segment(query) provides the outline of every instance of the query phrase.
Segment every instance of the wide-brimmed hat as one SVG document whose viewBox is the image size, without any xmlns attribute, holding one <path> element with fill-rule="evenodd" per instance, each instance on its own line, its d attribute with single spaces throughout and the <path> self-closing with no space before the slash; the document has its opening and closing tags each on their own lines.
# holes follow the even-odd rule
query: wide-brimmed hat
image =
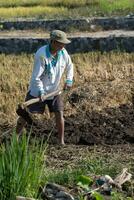
<svg viewBox="0 0 134 200">
<path fill-rule="evenodd" d="M 50 39 L 53 40 L 57 41 L 64 44 L 69 44 L 71 41 L 67 39 L 66 33 L 62 31 L 58 30 L 53 30 L 50 34 Z"/>
</svg>

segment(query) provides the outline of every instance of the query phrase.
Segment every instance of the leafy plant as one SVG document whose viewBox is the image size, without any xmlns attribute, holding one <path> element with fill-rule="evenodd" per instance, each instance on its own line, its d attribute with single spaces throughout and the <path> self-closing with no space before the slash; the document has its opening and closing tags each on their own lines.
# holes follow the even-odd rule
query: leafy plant
<svg viewBox="0 0 134 200">
<path fill-rule="evenodd" d="M 88 185 L 91 186 L 93 182 L 92 178 L 91 178 L 88 176 L 80 175 L 78 178 L 78 182 L 80 182 L 84 185 Z"/>
<path fill-rule="evenodd" d="M 93 183 L 93 180 L 88 176 L 80 175 L 79 177 L 78 175 L 77 181 L 79 182 L 76 184 L 87 191 L 89 191 L 89 185 L 90 187 Z"/>
<path fill-rule="evenodd" d="M 104 200 L 104 197 L 102 195 L 97 192 L 93 192 L 91 196 L 95 198 L 95 200 Z"/>
</svg>

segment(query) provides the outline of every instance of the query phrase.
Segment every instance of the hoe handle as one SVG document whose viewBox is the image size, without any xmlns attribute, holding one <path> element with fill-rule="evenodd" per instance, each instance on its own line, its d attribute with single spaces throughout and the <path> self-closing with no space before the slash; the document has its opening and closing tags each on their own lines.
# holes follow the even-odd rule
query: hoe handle
<svg viewBox="0 0 134 200">
<path fill-rule="evenodd" d="M 25 108 L 30 105 L 36 103 L 40 101 L 40 100 L 39 96 L 38 98 L 31 99 L 25 102 L 21 105 L 23 107 L 21 108 Z M 44 96 L 44 100 L 46 100 L 46 99 L 55 95 L 61 94 L 61 90 L 57 90 L 57 91 L 52 92 Z"/>
</svg>

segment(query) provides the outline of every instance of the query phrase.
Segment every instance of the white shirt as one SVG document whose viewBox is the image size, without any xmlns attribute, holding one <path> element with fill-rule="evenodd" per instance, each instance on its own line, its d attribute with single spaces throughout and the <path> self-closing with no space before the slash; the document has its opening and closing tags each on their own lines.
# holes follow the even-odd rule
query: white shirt
<svg viewBox="0 0 134 200">
<path fill-rule="evenodd" d="M 49 93 L 55 91 L 60 88 L 59 87 L 61 78 L 65 70 L 66 70 L 66 82 L 68 85 L 72 85 L 73 77 L 73 65 L 70 57 L 65 48 L 59 51 L 56 58 L 50 53 L 49 49 L 49 45 L 45 45 L 38 50 L 35 55 L 34 64 L 32 75 L 29 88 L 30 94 L 35 97 L 37 97 L 41 94 L 45 93 Z"/>
</svg>

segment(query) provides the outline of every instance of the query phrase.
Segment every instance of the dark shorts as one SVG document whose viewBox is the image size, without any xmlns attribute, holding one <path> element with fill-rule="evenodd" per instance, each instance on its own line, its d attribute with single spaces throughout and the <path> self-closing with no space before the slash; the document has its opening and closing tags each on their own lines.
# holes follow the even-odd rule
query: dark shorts
<svg viewBox="0 0 134 200">
<path fill-rule="evenodd" d="M 55 96 L 52 100 L 45 100 L 44 102 L 40 102 L 32 104 L 28 106 L 30 112 L 33 113 L 39 113 L 43 114 L 45 110 L 46 104 L 48 107 L 50 112 L 58 112 L 63 111 L 64 107 L 62 99 L 60 95 Z M 29 92 L 28 92 L 26 96 L 25 101 L 27 101 L 31 99 L 36 98 L 36 97 L 31 96 Z"/>
</svg>

